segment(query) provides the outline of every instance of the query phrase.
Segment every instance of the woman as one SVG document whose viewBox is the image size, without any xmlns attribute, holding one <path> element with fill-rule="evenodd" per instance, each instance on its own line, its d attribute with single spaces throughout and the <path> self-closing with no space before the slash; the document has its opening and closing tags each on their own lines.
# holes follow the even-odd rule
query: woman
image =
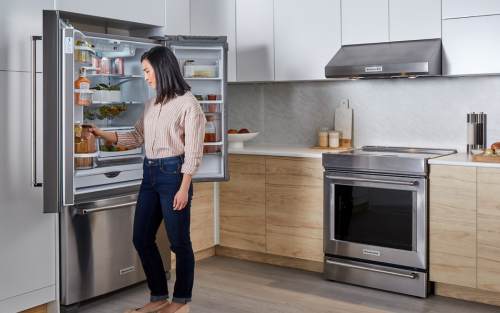
<svg viewBox="0 0 500 313">
<path fill-rule="evenodd" d="M 190 237 L 190 208 L 193 189 L 191 180 L 199 167 L 203 154 L 204 129 L 206 118 L 199 104 L 190 91 L 190 87 L 182 77 L 177 59 L 170 50 L 164 47 L 156 47 L 143 54 L 141 60 L 146 81 L 157 91 L 157 95 L 148 101 L 142 114 L 133 131 L 125 133 L 106 132 L 93 125 L 91 130 L 97 138 L 102 138 L 126 147 L 136 147 L 145 144 L 146 157 L 144 161 L 143 179 L 138 197 L 134 221 L 133 242 L 141 260 L 151 294 L 149 303 L 139 309 L 126 311 L 131 312 L 183 313 L 188 312 L 191 299 L 194 277 L 194 257 Z M 176 269 L 177 277 L 174 288 L 172 303 L 167 302 L 169 295 L 166 277 L 161 257 L 155 242 L 156 234 L 163 218 L 172 251 L 176 256 Z"/>
</svg>

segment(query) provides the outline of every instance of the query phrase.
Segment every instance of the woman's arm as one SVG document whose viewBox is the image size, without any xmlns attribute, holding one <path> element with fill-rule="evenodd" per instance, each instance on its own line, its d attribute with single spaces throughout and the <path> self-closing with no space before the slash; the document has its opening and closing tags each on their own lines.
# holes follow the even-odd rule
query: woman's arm
<svg viewBox="0 0 500 313">
<path fill-rule="evenodd" d="M 101 129 L 96 126 L 91 124 L 92 128 L 89 128 L 89 131 L 93 133 L 96 138 L 101 139 L 101 138 L 107 141 L 112 141 L 110 142 L 116 143 L 118 139 L 117 140 L 117 136 L 115 132 L 110 132 L 101 130 Z"/>
</svg>

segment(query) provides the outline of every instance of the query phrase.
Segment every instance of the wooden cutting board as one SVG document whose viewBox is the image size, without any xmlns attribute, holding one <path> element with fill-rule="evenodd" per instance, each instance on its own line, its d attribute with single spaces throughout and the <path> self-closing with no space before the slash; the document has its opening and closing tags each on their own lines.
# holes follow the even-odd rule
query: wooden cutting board
<svg viewBox="0 0 500 313">
<path fill-rule="evenodd" d="M 353 118 L 353 110 L 349 107 L 349 103 L 348 99 L 342 99 L 340 107 L 335 110 L 335 127 L 334 125 L 335 131 L 340 131 L 340 141 L 342 147 L 352 147 L 352 140 Z"/>
<path fill-rule="evenodd" d="M 500 163 L 500 155 L 486 155 L 480 154 L 478 155 L 473 155 L 472 157 L 472 161 L 477 162 L 497 163 Z"/>
</svg>

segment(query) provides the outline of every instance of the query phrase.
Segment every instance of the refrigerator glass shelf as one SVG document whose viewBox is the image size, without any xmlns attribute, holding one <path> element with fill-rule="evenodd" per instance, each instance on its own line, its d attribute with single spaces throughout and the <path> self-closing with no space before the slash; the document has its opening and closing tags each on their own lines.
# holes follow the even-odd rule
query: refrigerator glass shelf
<svg viewBox="0 0 500 313">
<path fill-rule="evenodd" d="M 98 157 L 100 155 L 100 151 L 98 151 L 94 153 L 74 153 L 74 157 L 77 158 L 83 158 L 94 157 Z"/>
<path fill-rule="evenodd" d="M 206 100 L 198 100 L 199 103 L 223 103 L 223 101 L 221 100 L 212 101 Z"/>
<path fill-rule="evenodd" d="M 88 74 L 85 76 L 90 77 L 105 77 L 122 78 L 144 78 L 144 76 L 142 75 L 131 75 L 113 74 Z"/>
<path fill-rule="evenodd" d="M 143 102 L 137 101 L 93 101 L 92 104 L 100 105 L 107 104 L 124 104 L 122 105 L 131 104 L 140 104 Z"/>
<path fill-rule="evenodd" d="M 221 81 L 224 79 L 222 78 L 183 78 L 187 81 L 205 80 Z"/>
</svg>

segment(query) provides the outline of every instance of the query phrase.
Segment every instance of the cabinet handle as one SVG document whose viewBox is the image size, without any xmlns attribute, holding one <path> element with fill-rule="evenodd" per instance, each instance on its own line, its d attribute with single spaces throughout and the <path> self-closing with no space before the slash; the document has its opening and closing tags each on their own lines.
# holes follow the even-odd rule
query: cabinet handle
<svg viewBox="0 0 500 313">
<path fill-rule="evenodd" d="M 31 66 L 31 113 L 31 128 L 31 143 L 32 147 L 31 160 L 32 170 L 31 187 L 42 187 L 42 183 L 38 183 L 37 180 L 36 144 L 36 41 L 41 41 L 43 36 L 31 36 L 31 55 L 32 59 Z"/>
</svg>

